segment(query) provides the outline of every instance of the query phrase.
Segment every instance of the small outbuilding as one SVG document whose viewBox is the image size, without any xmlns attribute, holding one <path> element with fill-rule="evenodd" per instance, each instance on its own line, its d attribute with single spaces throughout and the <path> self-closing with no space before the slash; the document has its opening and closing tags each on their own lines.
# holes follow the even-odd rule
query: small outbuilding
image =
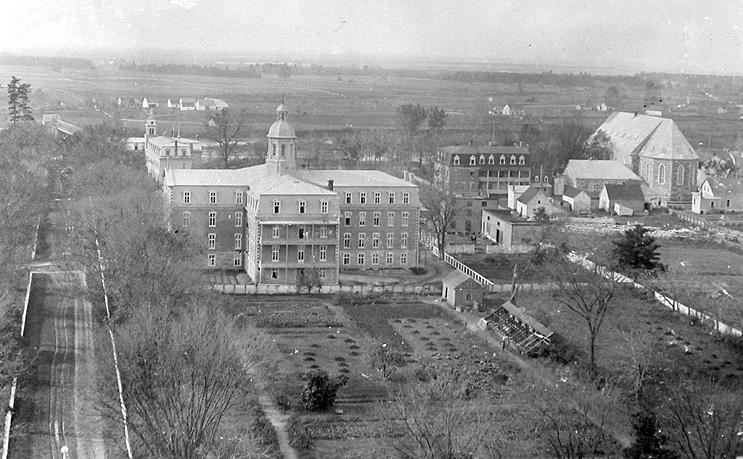
<svg viewBox="0 0 743 459">
<path fill-rule="evenodd" d="M 627 184 L 621 185 L 605 184 L 599 198 L 599 207 L 609 213 L 619 215 L 630 216 L 638 214 L 644 211 L 645 207 L 645 197 L 642 189 L 639 184 Z"/>
<path fill-rule="evenodd" d="M 474 280 L 460 271 L 454 271 L 443 279 L 442 299 L 445 299 L 448 304 L 454 307 L 472 307 L 476 304 L 482 304 L 484 292 L 484 288 Z"/>
<path fill-rule="evenodd" d="M 497 244 L 509 247 L 532 244 L 542 239 L 543 229 L 542 225 L 535 221 L 531 221 L 516 214 L 508 211 L 494 210 L 483 210 L 482 214 L 481 233 L 489 239 Z"/>
<path fill-rule="evenodd" d="M 591 197 L 584 191 L 568 185 L 565 185 L 562 200 L 569 204 L 572 212 L 577 213 L 583 213 L 590 212 L 591 208 Z"/>
</svg>

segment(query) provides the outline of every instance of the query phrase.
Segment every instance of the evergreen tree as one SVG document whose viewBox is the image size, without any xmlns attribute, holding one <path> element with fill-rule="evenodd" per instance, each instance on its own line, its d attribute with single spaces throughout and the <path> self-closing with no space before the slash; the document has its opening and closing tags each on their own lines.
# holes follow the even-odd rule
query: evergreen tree
<svg viewBox="0 0 743 459">
<path fill-rule="evenodd" d="M 653 237 L 648 234 L 649 230 L 641 225 L 637 225 L 627 230 L 626 230 L 623 237 L 617 241 L 613 241 L 614 247 L 613 252 L 617 266 L 621 269 L 634 271 L 639 270 L 652 272 L 665 270 L 665 266 L 659 261 L 660 257 L 658 251 L 660 246 Z"/>
<path fill-rule="evenodd" d="M 678 455 L 666 447 L 667 438 L 660 430 L 657 424 L 657 420 L 655 414 L 647 408 L 640 408 L 642 409 L 633 415 L 633 426 L 635 437 L 634 443 L 623 452 L 626 459 L 677 459 Z"/>
<path fill-rule="evenodd" d="M 34 121 L 32 114 L 32 110 L 28 104 L 28 96 L 31 91 L 31 87 L 29 83 L 22 83 L 18 85 L 18 94 L 19 110 L 21 115 L 21 119 L 25 121 Z"/>
<path fill-rule="evenodd" d="M 11 121 L 15 124 L 21 119 L 22 115 L 20 108 L 19 93 L 19 89 L 20 79 L 14 76 L 12 76 L 10 81 L 7 86 L 7 89 L 9 97 L 9 101 L 8 108 Z"/>
</svg>

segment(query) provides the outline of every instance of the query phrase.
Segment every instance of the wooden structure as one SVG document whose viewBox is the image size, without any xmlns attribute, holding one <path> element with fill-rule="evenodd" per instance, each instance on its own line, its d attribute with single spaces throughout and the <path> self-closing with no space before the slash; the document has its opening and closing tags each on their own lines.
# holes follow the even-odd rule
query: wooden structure
<svg viewBox="0 0 743 459">
<path fill-rule="evenodd" d="M 508 301 L 484 318 L 488 327 L 496 330 L 509 339 L 517 348 L 520 352 L 527 353 L 541 346 L 550 344 L 550 338 L 553 333 L 550 329 L 541 324 L 522 309 L 510 301 Z"/>
</svg>

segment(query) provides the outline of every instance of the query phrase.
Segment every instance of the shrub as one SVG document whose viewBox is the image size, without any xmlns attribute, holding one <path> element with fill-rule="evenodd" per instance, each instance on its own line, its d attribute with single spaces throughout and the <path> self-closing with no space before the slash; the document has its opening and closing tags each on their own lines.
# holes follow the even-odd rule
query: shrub
<svg viewBox="0 0 743 459">
<path fill-rule="evenodd" d="M 335 401 L 338 389 L 346 384 L 348 379 L 345 375 L 335 378 L 331 378 L 327 371 L 320 369 L 307 372 L 303 377 L 305 384 L 303 389 L 301 398 L 304 408 L 310 411 L 321 411 L 326 410 L 333 406 Z"/>
<path fill-rule="evenodd" d="M 287 422 L 287 433 L 291 446 L 296 448 L 311 449 L 313 445 L 312 439 L 304 425 L 296 415 L 292 415 Z"/>
<path fill-rule="evenodd" d="M 552 335 L 550 345 L 544 345 L 529 353 L 529 357 L 545 357 L 557 363 L 566 365 L 574 362 L 578 362 L 585 354 L 579 347 L 565 339 L 562 335 L 555 333 Z"/>
</svg>

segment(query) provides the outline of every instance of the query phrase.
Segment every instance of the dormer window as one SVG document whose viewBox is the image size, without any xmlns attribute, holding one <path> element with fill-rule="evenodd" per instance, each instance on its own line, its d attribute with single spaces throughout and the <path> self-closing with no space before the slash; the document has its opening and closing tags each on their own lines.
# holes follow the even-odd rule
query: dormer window
<svg viewBox="0 0 743 459">
<path fill-rule="evenodd" d="M 516 156 L 514 155 L 513 154 L 510 158 L 510 165 L 515 165 L 516 163 Z"/>
<path fill-rule="evenodd" d="M 460 158 L 457 154 L 455 157 L 454 155 L 453 164 L 456 165 L 460 165 Z"/>
<path fill-rule="evenodd" d="M 525 158 L 522 154 L 519 158 L 519 165 L 524 165 L 525 163 Z"/>
<path fill-rule="evenodd" d="M 488 159 L 488 164 L 493 165 L 495 163 L 494 159 L 494 155 L 491 154 Z"/>
<path fill-rule="evenodd" d="M 479 158 L 479 163 L 481 164 L 485 164 L 485 156 L 483 155 L 482 154 Z"/>
<path fill-rule="evenodd" d="M 476 165 L 476 158 L 473 154 L 470 158 L 469 165 Z"/>
<path fill-rule="evenodd" d="M 506 159 L 504 155 L 501 155 L 499 159 L 499 164 L 501 165 L 505 165 L 506 163 Z"/>
</svg>

